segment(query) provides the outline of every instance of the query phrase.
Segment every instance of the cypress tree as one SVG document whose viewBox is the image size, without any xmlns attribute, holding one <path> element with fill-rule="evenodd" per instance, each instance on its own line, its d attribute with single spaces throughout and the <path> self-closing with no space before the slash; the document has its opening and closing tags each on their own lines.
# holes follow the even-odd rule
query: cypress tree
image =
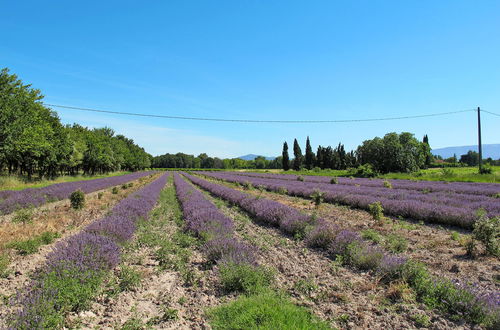
<svg viewBox="0 0 500 330">
<path fill-rule="evenodd" d="M 301 169 L 300 168 L 302 164 L 302 154 L 301 149 L 297 141 L 297 139 L 294 139 L 294 156 L 293 169 L 297 171 Z"/>
<path fill-rule="evenodd" d="M 282 157 L 282 164 L 283 170 L 287 171 L 290 169 L 289 156 L 288 151 L 288 147 L 287 142 L 284 142 L 283 146 Z"/>
<path fill-rule="evenodd" d="M 431 151 L 427 134 L 423 137 L 424 152 L 425 154 L 425 166 L 428 167 L 432 164 L 433 158 Z"/>
<path fill-rule="evenodd" d="M 309 137 L 307 137 L 306 142 L 305 161 L 305 165 L 308 170 L 312 169 L 314 165 L 314 154 L 311 147 Z"/>
</svg>

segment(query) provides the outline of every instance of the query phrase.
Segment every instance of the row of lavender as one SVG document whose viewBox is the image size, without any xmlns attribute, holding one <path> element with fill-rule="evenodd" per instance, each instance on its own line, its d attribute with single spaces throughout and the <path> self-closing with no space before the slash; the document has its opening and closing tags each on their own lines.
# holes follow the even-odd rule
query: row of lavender
<svg viewBox="0 0 500 330">
<path fill-rule="evenodd" d="M 396 191 L 394 189 L 356 186 L 338 185 L 274 179 L 268 179 L 245 176 L 233 173 L 202 173 L 214 178 L 242 184 L 249 182 L 254 186 L 262 186 L 269 190 L 279 192 L 285 192 L 291 195 L 308 198 L 317 190 L 322 191 L 327 202 L 339 203 L 368 210 L 370 203 L 380 202 L 387 214 L 431 222 L 435 222 L 460 226 L 466 228 L 471 228 L 478 217 L 477 210 L 484 209 L 490 217 L 500 216 L 500 202 L 495 198 L 462 194 L 436 193 L 425 194 L 420 192 L 407 190 L 406 192 Z"/>
<path fill-rule="evenodd" d="M 33 329 L 60 328 L 64 322 L 64 315 L 69 311 L 80 311 L 96 293 L 107 272 L 120 262 L 121 252 L 120 245 L 132 237 L 136 228 L 136 221 L 141 218 L 147 218 L 148 214 L 157 202 L 160 192 L 166 183 L 168 175 L 166 174 L 144 188 L 132 194 L 118 203 L 108 215 L 94 222 L 85 228 L 81 232 L 58 243 L 47 257 L 46 264 L 35 275 L 26 292 L 20 292 L 12 303 L 20 308 L 19 312 L 10 320 L 10 325 L 16 329 Z"/>
<path fill-rule="evenodd" d="M 244 264 L 249 265 L 256 266 L 256 259 L 254 247 L 243 243 L 234 237 L 234 225 L 231 219 L 220 212 L 218 208 L 212 203 L 206 199 L 200 191 L 185 181 L 176 173 L 174 175 L 174 183 L 186 224 L 186 230 L 206 241 L 203 249 L 209 261 L 215 263 L 228 265 L 235 264 L 240 265 Z"/>
<path fill-rule="evenodd" d="M 68 198 L 71 193 L 76 190 L 81 190 L 85 193 L 89 193 L 110 187 L 123 184 L 149 175 L 156 172 L 151 171 L 146 172 L 139 172 L 118 176 L 82 181 L 60 183 L 41 188 L 30 188 L 18 191 L 0 191 L 0 214 L 7 214 L 19 209 L 32 206 L 35 207 L 42 205 L 50 201 L 55 201 Z"/>
<path fill-rule="evenodd" d="M 432 303 L 432 307 L 438 308 L 451 314 L 463 317 L 474 323 L 494 324 L 500 325 L 500 293 L 484 292 L 474 286 L 442 279 L 438 279 L 431 275 L 423 265 L 410 260 L 405 257 L 388 253 L 378 246 L 362 240 L 358 232 L 347 230 L 342 230 L 336 225 L 321 219 L 315 219 L 307 216 L 288 206 L 263 198 L 258 198 L 218 184 L 213 183 L 191 175 L 186 175 L 192 182 L 214 194 L 240 207 L 251 214 L 258 220 L 278 227 L 286 233 L 305 238 L 305 242 L 311 247 L 325 249 L 333 259 L 340 255 L 345 262 L 360 269 L 373 270 L 385 280 L 403 280 L 413 287 L 422 301 Z"/>
<path fill-rule="evenodd" d="M 500 193 L 500 184 L 494 183 L 462 182 L 425 181 L 416 181 L 400 179 L 391 179 L 385 180 L 381 179 L 361 178 L 354 178 L 336 177 L 337 183 L 341 185 L 346 185 L 355 186 L 357 185 L 369 187 L 384 187 L 385 182 L 389 182 L 394 189 L 413 190 L 424 192 L 443 192 L 475 195 L 494 196 Z M 267 178 L 271 179 L 290 180 L 298 180 L 299 176 L 291 174 L 252 173 L 248 172 L 238 172 L 238 174 L 247 176 Z M 331 182 L 332 176 L 308 176 L 306 175 L 299 178 L 305 182 L 323 183 L 327 184 Z"/>
</svg>

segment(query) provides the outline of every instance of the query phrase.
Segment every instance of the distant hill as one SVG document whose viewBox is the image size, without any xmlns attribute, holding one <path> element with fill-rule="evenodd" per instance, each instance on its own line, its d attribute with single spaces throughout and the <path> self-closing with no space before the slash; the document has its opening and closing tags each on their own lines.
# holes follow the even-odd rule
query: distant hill
<svg viewBox="0 0 500 330">
<path fill-rule="evenodd" d="M 252 154 L 248 154 L 243 156 L 237 157 L 238 158 L 244 160 L 253 160 L 258 157 L 260 156 L 258 155 Z M 268 160 L 273 160 L 277 157 L 269 157 L 263 156 Z"/>
<path fill-rule="evenodd" d="M 432 154 L 439 155 L 444 158 L 448 158 L 456 154 L 457 158 L 460 158 L 461 155 L 466 154 L 470 150 L 477 152 L 478 150 L 478 145 L 471 145 L 469 146 L 461 146 L 432 149 Z M 483 144 L 482 146 L 483 158 L 491 158 L 496 160 L 500 158 L 500 144 Z"/>
</svg>

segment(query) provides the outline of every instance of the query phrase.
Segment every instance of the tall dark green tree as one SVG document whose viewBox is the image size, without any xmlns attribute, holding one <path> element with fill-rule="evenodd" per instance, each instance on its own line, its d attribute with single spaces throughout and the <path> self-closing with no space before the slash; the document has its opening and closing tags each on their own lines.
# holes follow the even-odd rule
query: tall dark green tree
<svg viewBox="0 0 500 330">
<path fill-rule="evenodd" d="M 423 151 L 425 155 L 425 166 L 427 167 L 431 166 L 433 161 L 433 157 L 431 152 L 431 148 L 429 144 L 429 140 L 427 134 L 423 136 L 423 143 L 422 145 Z"/>
<path fill-rule="evenodd" d="M 309 137 L 307 137 L 306 141 L 305 160 L 305 165 L 308 170 L 312 169 L 314 166 L 315 159 L 314 161 L 315 156 L 312 150 L 310 143 Z"/>
<path fill-rule="evenodd" d="M 290 168 L 290 164 L 288 151 L 288 147 L 287 142 L 284 142 L 283 146 L 282 157 L 282 166 L 283 170 L 288 171 Z"/>
<path fill-rule="evenodd" d="M 301 168 L 303 160 L 302 152 L 299 144 L 298 143 L 297 139 L 294 139 L 294 154 L 293 169 L 297 171 Z"/>
</svg>

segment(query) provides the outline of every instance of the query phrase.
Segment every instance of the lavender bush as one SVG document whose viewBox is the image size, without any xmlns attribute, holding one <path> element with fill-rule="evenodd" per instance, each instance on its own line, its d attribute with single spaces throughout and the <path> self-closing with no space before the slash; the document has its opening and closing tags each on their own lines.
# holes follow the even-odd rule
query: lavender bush
<svg viewBox="0 0 500 330">
<path fill-rule="evenodd" d="M 0 192 L 0 214 L 8 214 L 16 210 L 32 206 L 36 207 L 44 204 L 48 202 L 69 198 L 70 194 L 76 190 L 80 190 L 87 194 L 99 190 L 118 185 L 144 177 L 155 172 L 150 171 L 148 172 L 139 172 L 118 176 L 103 178 L 92 180 L 60 183 L 41 188 L 29 188 L 18 191 L 4 191 Z"/>
</svg>

